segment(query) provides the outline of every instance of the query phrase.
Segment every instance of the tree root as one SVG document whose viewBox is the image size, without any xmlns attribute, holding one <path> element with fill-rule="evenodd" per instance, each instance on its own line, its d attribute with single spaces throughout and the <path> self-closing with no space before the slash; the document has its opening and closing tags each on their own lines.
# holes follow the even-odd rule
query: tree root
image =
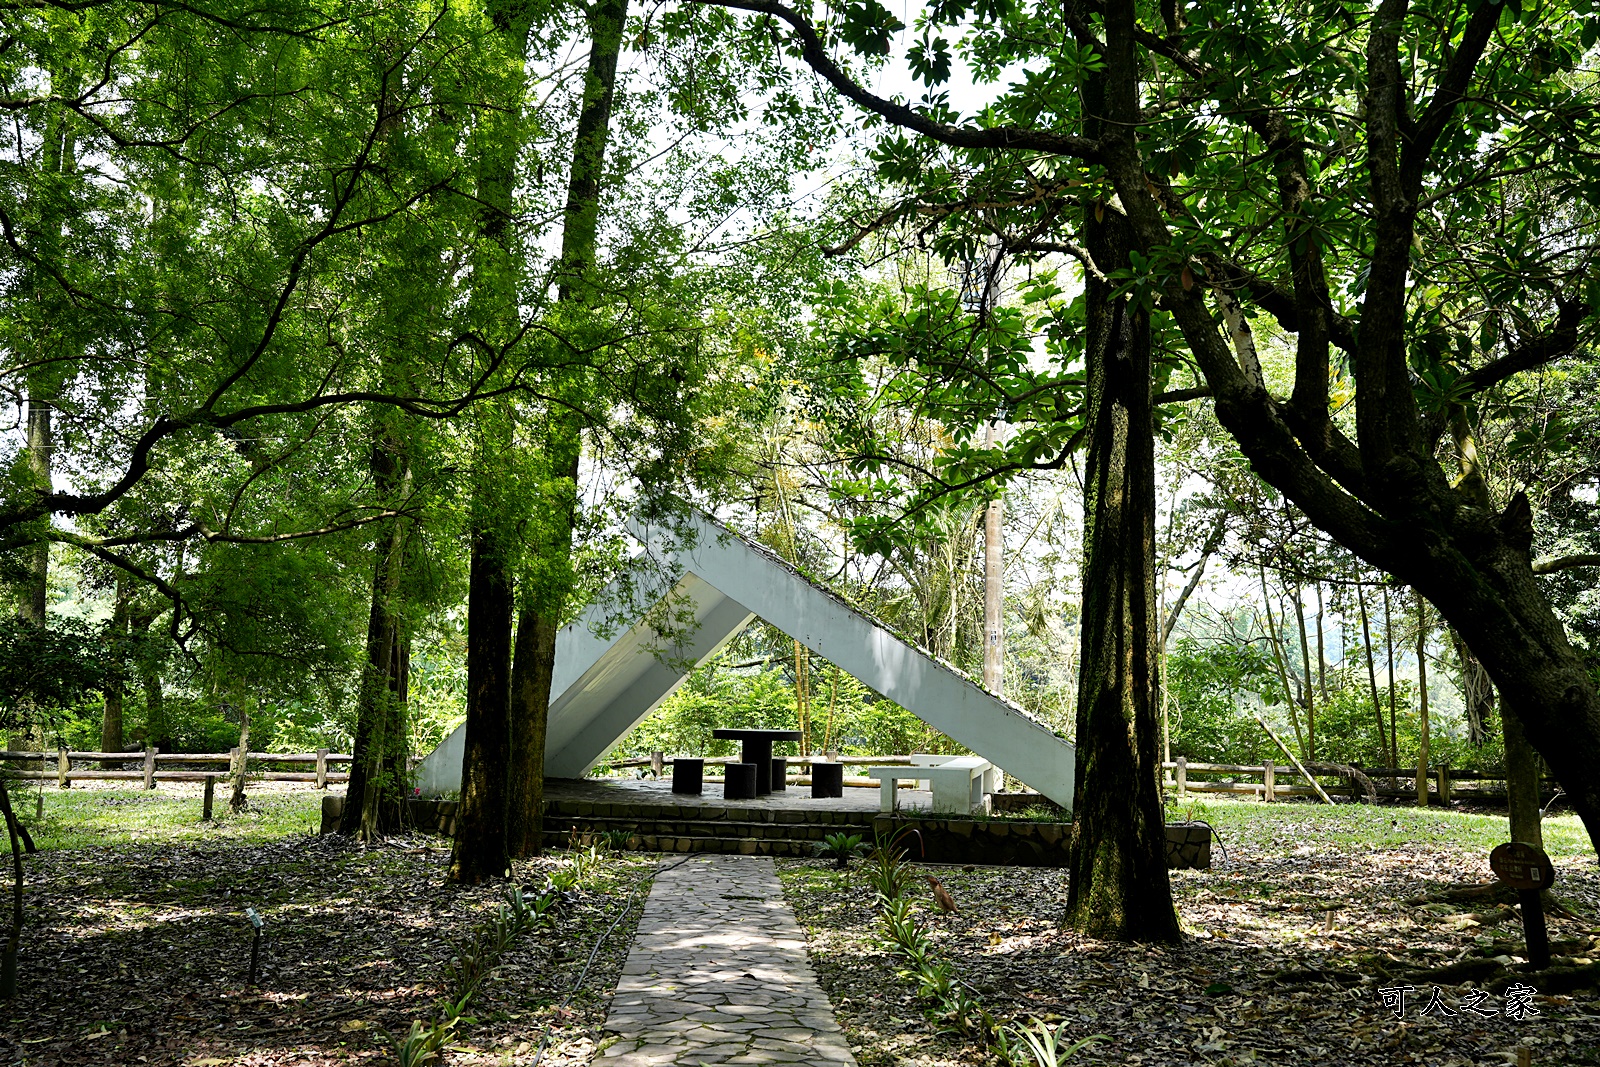
<svg viewBox="0 0 1600 1067">
<path fill-rule="evenodd" d="M 1268 976 L 1268 980 L 1285 985 L 1290 988 L 1318 985 L 1329 983 L 1358 984 L 1364 977 L 1360 972 L 1329 968 L 1291 968 L 1278 971 Z"/>
<path fill-rule="evenodd" d="M 1532 986 L 1541 994 L 1558 995 L 1588 988 L 1600 988 L 1600 963 L 1577 963 L 1570 958 L 1552 960 L 1552 965 L 1542 970 L 1530 970 L 1527 965 L 1508 967 L 1498 958 L 1472 957 L 1434 968 L 1400 971 L 1393 975 L 1394 979 L 1417 985 L 1457 985 L 1467 982 L 1477 982 L 1485 989 L 1499 994 L 1513 984 L 1520 983 Z"/>
<path fill-rule="evenodd" d="M 1600 987 L 1600 964 L 1557 963 L 1553 961 L 1551 966 L 1541 971 L 1512 970 L 1498 977 L 1484 983 L 1484 988 L 1495 993 L 1503 993 L 1506 988 L 1518 982 L 1535 987 L 1541 995 L 1558 995 L 1584 989 Z"/>
<path fill-rule="evenodd" d="M 1461 960 L 1438 967 L 1419 970 L 1404 970 L 1399 974 L 1406 982 L 1445 985 L 1454 985 L 1469 981 L 1481 981 L 1505 971 L 1505 965 L 1495 958 L 1475 957 Z"/>
<path fill-rule="evenodd" d="M 1406 899 L 1403 903 L 1409 906 L 1417 906 L 1432 903 L 1471 903 L 1486 902 L 1516 904 L 1519 900 L 1517 891 L 1499 881 L 1482 883 L 1460 884 L 1445 887 L 1420 896 Z"/>
</svg>

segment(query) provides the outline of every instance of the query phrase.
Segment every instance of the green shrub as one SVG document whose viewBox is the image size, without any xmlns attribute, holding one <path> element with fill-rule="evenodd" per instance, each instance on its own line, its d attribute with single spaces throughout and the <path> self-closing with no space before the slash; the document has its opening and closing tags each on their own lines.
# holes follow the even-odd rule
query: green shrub
<svg viewBox="0 0 1600 1067">
<path fill-rule="evenodd" d="M 861 835 L 839 832 L 827 835 L 818 846 L 819 855 L 835 859 L 839 868 L 847 868 L 848 860 L 866 850 Z"/>
<path fill-rule="evenodd" d="M 879 830 L 875 832 L 874 846 L 869 856 L 870 862 L 867 868 L 867 879 L 877 898 L 887 904 L 898 901 L 904 896 L 913 875 L 904 847 L 900 843 L 903 838 L 918 831 L 903 829 L 891 834 Z"/>
</svg>

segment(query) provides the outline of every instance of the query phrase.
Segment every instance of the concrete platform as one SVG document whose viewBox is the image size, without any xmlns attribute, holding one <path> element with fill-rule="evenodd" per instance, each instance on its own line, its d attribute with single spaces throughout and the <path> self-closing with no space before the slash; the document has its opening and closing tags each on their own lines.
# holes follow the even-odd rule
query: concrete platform
<svg viewBox="0 0 1600 1067">
<path fill-rule="evenodd" d="M 546 804 L 566 810 L 573 804 L 597 804 L 642 807 L 667 807 L 678 809 L 677 817 L 695 818 L 688 809 L 701 808 L 716 809 L 718 818 L 734 817 L 737 812 L 794 812 L 809 813 L 832 812 L 860 816 L 860 820 L 869 824 L 879 812 L 880 790 L 876 788 L 846 787 L 842 798 L 811 798 L 809 785 L 790 785 L 786 791 L 748 800 L 723 801 L 721 779 L 708 777 L 701 796 L 672 794 L 670 778 L 660 780 L 619 778 L 547 779 L 545 789 Z M 932 809 L 932 793 L 924 790 L 899 790 L 901 809 Z M 759 818 L 751 821 L 771 821 Z"/>
</svg>

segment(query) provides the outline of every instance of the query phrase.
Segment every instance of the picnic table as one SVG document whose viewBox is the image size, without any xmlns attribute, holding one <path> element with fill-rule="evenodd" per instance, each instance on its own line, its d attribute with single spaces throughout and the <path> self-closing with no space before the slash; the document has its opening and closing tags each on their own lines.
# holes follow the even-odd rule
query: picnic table
<svg viewBox="0 0 1600 1067">
<path fill-rule="evenodd" d="M 740 740 L 742 747 L 741 762 L 755 764 L 756 792 L 758 796 L 771 794 L 772 790 L 772 743 L 779 741 L 801 741 L 802 734 L 795 730 L 725 728 L 713 730 L 713 739 Z"/>
</svg>

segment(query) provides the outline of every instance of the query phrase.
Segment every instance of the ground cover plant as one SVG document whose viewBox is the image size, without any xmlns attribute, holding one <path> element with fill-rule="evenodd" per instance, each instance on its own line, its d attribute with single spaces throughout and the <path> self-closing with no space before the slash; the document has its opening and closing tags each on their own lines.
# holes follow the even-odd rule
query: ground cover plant
<svg viewBox="0 0 1600 1067">
<path fill-rule="evenodd" d="M 307 834 L 321 797 L 309 791 L 254 797 L 251 812 L 200 824 L 198 788 L 164 788 L 156 794 L 125 788 L 47 790 L 39 853 L 28 859 L 28 924 L 24 931 L 20 996 L 0 1007 L 0 1063 L 35 1066 L 92 1064 L 217 1065 L 392 1063 L 407 1035 L 447 1019 L 444 1002 L 462 989 L 463 963 L 493 932 L 513 884 L 531 909 L 542 894 L 557 898 L 544 920 L 522 924 L 474 979 L 473 996 L 447 1035 L 450 1064 L 501 1064 L 510 1056 L 531 1057 L 549 1030 L 545 1065 L 588 1063 L 655 864 L 650 858 L 613 853 L 591 845 L 516 863 L 512 882 L 472 889 L 444 884 L 450 843 L 437 837 L 398 834 L 369 849 L 347 838 Z M 259 984 L 247 986 L 250 940 L 245 908 L 257 908 L 266 922 Z M 575 996 L 566 1000 L 597 941 L 619 916 Z M 33 815 L 34 794 L 17 794 L 25 817 Z M 120 839 L 109 815 L 122 814 L 130 827 Z"/>
<path fill-rule="evenodd" d="M 1088 938 L 1061 928 L 1067 892 L 1065 871 L 1020 868 L 916 867 L 916 874 L 934 872 L 960 906 L 954 914 L 935 910 L 920 877 L 906 881 L 928 951 L 997 1019 L 1052 1026 L 1063 1048 L 1094 1034 L 1115 1035 L 1111 1044 L 1090 1043 L 1074 1053 L 1073 1064 L 1429 1064 L 1438 1067 L 1515 1063 L 1518 1047 L 1527 1047 L 1533 1064 L 1600 1064 L 1600 1002 L 1591 973 L 1584 988 L 1564 988 L 1559 981 L 1521 997 L 1504 965 L 1519 963 L 1524 952 L 1516 914 L 1496 896 L 1452 900 L 1443 889 L 1466 882 L 1490 882 L 1487 848 L 1504 839 L 1505 816 L 1356 805 L 1264 804 L 1220 799 L 1184 809 L 1214 826 L 1227 851 L 1213 847 L 1213 870 L 1172 872 L 1184 940 L 1177 946 L 1122 944 Z M 887 945 L 870 862 L 843 876 L 823 861 L 779 861 L 786 894 L 806 931 L 815 966 L 863 1067 L 964 1065 L 1003 1062 L 978 1044 L 979 1033 L 941 1024 L 919 985 L 896 978 L 907 969 L 903 952 Z M 1578 971 L 1600 959 L 1600 871 L 1574 816 L 1547 819 L 1546 844 L 1559 872 L 1555 896 L 1571 914 L 1552 914 L 1549 928 L 1557 963 Z M 1392 991 L 1411 986 L 1402 1006 Z"/>
<path fill-rule="evenodd" d="M 249 806 L 237 815 L 227 811 L 226 801 L 214 805 L 218 817 L 207 823 L 201 821 L 200 786 L 162 784 L 160 790 L 77 786 L 60 791 L 53 782 L 41 787 L 13 787 L 12 799 L 40 851 L 109 847 L 130 843 L 178 845 L 210 843 L 262 844 L 291 835 L 316 832 L 320 824 L 320 793 L 248 788 Z"/>
</svg>

